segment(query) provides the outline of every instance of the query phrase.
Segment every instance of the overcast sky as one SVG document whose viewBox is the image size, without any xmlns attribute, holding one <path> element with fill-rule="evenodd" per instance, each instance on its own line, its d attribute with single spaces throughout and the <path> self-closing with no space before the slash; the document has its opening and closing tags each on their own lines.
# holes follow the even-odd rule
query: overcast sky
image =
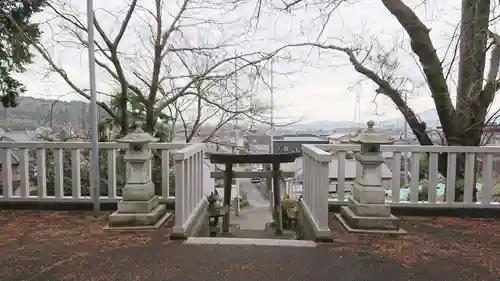
<svg viewBox="0 0 500 281">
<path fill-rule="evenodd" d="M 374 116 L 375 105 L 371 102 L 374 97 L 374 86 L 368 82 L 352 87 L 363 78 L 356 73 L 342 54 L 329 51 L 318 51 L 302 48 L 291 53 L 294 58 L 299 58 L 303 63 L 296 60 L 292 63 L 287 61 L 277 62 L 275 68 L 277 72 L 288 72 L 293 69 L 293 74 L 274 76 L 276 104 L 276 116 L 283 118 L 304 118 L 304 121 L 329 120 L 353 120 L 355 112 L 356 94 L 361 96 L 361 121 L 376 118 L 384 119 L 399 116 L 390 101 L 381 97 L 377 99 L 378 111 L 384 115 L 378 117 Z M 408 41 L 396 20 L 388 13 L 379 0 L 362 0 L 355 4 L 342 7 L 332 14 L 329 22 L 319 40 L 341 45 L 339 38 L 348 46 L 359 40 L 369 43 L 377 37 L 377 42 L 387 49 L 402 38 L 407 42 L 398 52 L 401 63 L 398 75 L 406 75 L 416 81 L 423 81 L 408 48 Z M 313 41 L 317 39 L 322 26 L 321 22 L 313 20 L 318 17 L 318 9 L 310 7 L 290 14 L 279 13 L 275 10 L 269 10 L 261 19 L 259 30 L 249 37 L 250 42 L 254 36 L 257 48 L 271 48 L 289 43 Z M 460 1 L 434 1 L 427 1 L 427 5 L 414 5 L 418 14 L 431 29 L 431 35 L 438 53 L 443 57 L 459 17 Z M 40 57 L 21 78 L 28 87 L 28 96 L 70 99 L 79 99 L 56 74 L 47 75 L 46 65 Z M 63 68 L 75 83 L 84 88 L 88 88 L 88 77 L 87 52 L 69 47 L 51 45 L 50 50 L 56 62 Z M 116 27 L 113 18 L 98 9 L 105 8 L 109 11 L 115 10 L 117 14 L 127 0 L 115 0 L 111 1 L 95 1 L 98 18 L 111 30 Z M 425 86 L 416 90 L 409 98 L 410 105 L 417 112 L 434 107 Z M 249 18 L 251 5 L 246 5 L 231 13 L 212 12 L 205 17 Z M 129 34 L 123 43 L 125 47 L 137 49 L 138 37 Z M 109 79 L 99 79 L 98 90 L 110 90 Z M 259 94 L 261 100 L 268 101 L 271 94 L 263 86 Z M 43 40 L 48 46 L 52 35 L 48 26 L 44 25 L 45 32 Z M 83 2 L 74 7 L 82 12 L 82 20 L 85 20 L 85 7 Z M 165 12 L 166 17 L 176 6 L 173 0 L 168 2 L 169 11 Z M 145 28 L 134 27 L 134 33 L 147 32 Z M 43 14 L 40 19 L 47 19 L 51 15 Z M 404 1 L 408 3 L 419 3 L 420 1 Z M 86 1 L 70 1 L 72 4 Z M 103 76 L 102 72 L 98 72 L 98 78 Z M 454 85 L 450 83 L 450 89 L 455 89 Z M 149 1 L 141 0 L 144 5 Z M 192 36 L 200 36 L 199 32 Z M 134 24 L 141 25 L 137 20 Z"/>
</svg>

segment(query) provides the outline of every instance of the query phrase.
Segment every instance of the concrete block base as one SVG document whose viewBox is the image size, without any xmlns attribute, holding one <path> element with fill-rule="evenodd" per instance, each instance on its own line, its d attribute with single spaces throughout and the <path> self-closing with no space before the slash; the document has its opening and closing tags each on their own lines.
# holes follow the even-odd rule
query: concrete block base
<svg viewBox="0 0 500 281">
<path fill-rule="evenodd" d="M 358 216 L 375 217 L 387 217 L 391 216 L 391 209 L 390 205 L 386 204 L 363 204 L 359 203 L 356 199 L 350 196 L 348 198 L 348 206 L 351 211 L 356 215 Z"/>
<path fill-rule="evenodd" d="M 356 182 L 352 188 L 352 194 L 353 196 L 356 200 L 357 201 L 362 204 L 384 204 L 385 202 L 385 191 L 381 186 L 375 187 L 363 186 Z"/>
<path fill-rule="evenodd" d="M 148 213 L 120 213 L 117 211 L 113 213 L 109 216 L 109 226 L 113 227 L 134 226 L 151 226 L 156 225 L 157 222 L 165 215 L 166 211 L 166 205 L 159 205 L 150 212 Z"/>
<path fill-rule="evenodd" d="M 150 230 L 157 229 L 161 227 L 167 221 L 172 217 L 173 213 L 169 212 L 166 212 L 154 225 L 138 226 L 113 226 L 109 225 L 109 224 L 103 227 L 104 230 L 117 231 L 133 231 Z"/>
<path fill-rule="evenodd" d="M 342 214 L 337 213 L 335 216 L 347 231 L 353 233 L 374 234 L 406 234 L 407 232 L 401 228 L 397 230 L 390 230 L 370 229 L 360 229 L 352 228 L 341 215 Z"/>
<path fill-rule="evenodd" d="M 127 214 L 134 213 L 149 213 L 159 205 L 159 197 L 157 196 L 153 196 L 152 198 L 146 201 L 119 201 L 117 204 L 117 212 L 122 214 L 129 213 Z"/>
<path fill-rule="evenodd" d="M 342 224 L 345 226 L 348 231 L 357 230 L 356 232 L 379 233 L 400 233 L 399 218 L 392 215 L 386 216 L 361 216 L 357 215 L 348 207 L 342 207 L 341 209 L 340 216 L 337 216 Z"/>
</svg>

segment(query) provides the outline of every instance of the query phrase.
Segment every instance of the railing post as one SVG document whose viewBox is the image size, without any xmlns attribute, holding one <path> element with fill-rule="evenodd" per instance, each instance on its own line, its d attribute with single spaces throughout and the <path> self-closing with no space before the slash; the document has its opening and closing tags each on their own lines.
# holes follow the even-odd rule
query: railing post
<svg viewBox="0 0 500 281">
<path fill-rule="evenodd" d="M 185 195 L 184 193 L 185 189 L 184 184 L 184 160 L 175 160 L 175 227 L 184 227 L 185 219 L 184 207 L 185 198 L 184 200 Z"/>
<path fill-rule="evenodd" d="M 8 149 L 2 149 L 2 153 L 1 151 L 0 154 L 2 154 L 2 177 L 3 195 L 4 197 L 9 198 L 13 196 L 12 174 L 12 158 L 11 154 L 12 152 L 10 148 L 6 148 Z"/>
<path fill-rule="evenodd" d="M 199 155 L 198 170 L 199 168 L 199 177 L 200 187 L 198 196 L 198 200 L 199 200 L 204 197 L 204 188 L 205 184 L 209 184 L 205 182 L 204 168 L 204 151 L 202 151 Z"/>
<path fill-rule="evenodd" d="M 182 179 L 183 181 L 183 190 L 184 188 L 183 195 L 183 199 L 181 202 L 183 206 L 183 211 L 186 221 L 190 214 L 189 199 L 189 179 L 188 181 L 189 175 L 189 171 L 187 158 L 182 161 L 182 163 L 184 171 Z"/>
<path fill-rule="evenodd" d="M 309 163 L 310 156 L 308 154 L 304 153 L 303 158 L 303 176 L 302 191 L 302 195 L 306 204 L 306 205 L 310 205 L 309 199 L 310 195 L 309 189 L 308 188 L 310 185 L 309 180 L 309 176 L 311 169 Z"/>
<path fill-rule="evenodd" d="M 162 191 L 161 196 L 165 199 L 169 198 L 170 192 L 170 155 L 169 150 L 162 150 L 161 153 L 161 177 Z"/>
<path fill-rule="evenodd" d="M 190 157 L 185 160 L 186 168 L 186 200 L 187 203 L 186 206 L 187 211 L 186 214 L 190 215 L 194 206 L 193 205 L 193 201 L 192 197 L 193 193 L 192 172 L 192 157 Z"/>
<path fill-rule="evenodd" d="M 317 168 L 318 194 L 318 200 L 316 209 L 317 213 L 317 219 L 318 227 L 320 231 L 325 231 L 329 230 L 328 225 L 328 208 L 329 186 L 329 162 L 320 161 L 322 162 L 318 162 Z"/>
</svg>

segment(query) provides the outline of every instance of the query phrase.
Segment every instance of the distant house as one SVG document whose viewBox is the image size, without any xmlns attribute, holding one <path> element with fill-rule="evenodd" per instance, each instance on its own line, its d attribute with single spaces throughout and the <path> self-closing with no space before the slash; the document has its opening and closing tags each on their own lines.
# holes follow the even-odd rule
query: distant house
<svg viewBox="0 0 500 281">
<path fill-rule="evenodd" d="M 0 137 L 0 141 L 5 142 L 14 142 L 33 141 L 33 139 L 25 132 L 1 132 Z"/>
<path fill-rule="evenodd" d="M 264 153 L 270 153 L 271 145 L 271 137 L 269 134 L 254 132 L 248 132 L 244 137 L 244 145 L 249 153 L 255 154 Z"/>
<path fill-rule="evenodd" d="M 244 137 L 244 141 L 249 145 L 270 145 L 271 143 L 271 138 L 270 134 L 253 132 L 248 132 Z"/>
<path fill-rule="evenodd" d="M 296 152 L 302 152 L 301 148 L 302 144 L 327 144 L 329 143 L 328 139 L 320 137 L 310 134 L 297 134 L 295 135 L 287 135 L 277 136 L 273 138 L 273 151 L 277 153 Z"/>
<path fill-rule="evenodd" d="M 355 135 L 354 134 L 346 133 L 342 132 L 340 133 L 334 133 L 328 136 L 327 139 L 328 139 L 330 144 L 343 143 L 348 142 L 350 138 L 351 138 Z"/>
</svg>

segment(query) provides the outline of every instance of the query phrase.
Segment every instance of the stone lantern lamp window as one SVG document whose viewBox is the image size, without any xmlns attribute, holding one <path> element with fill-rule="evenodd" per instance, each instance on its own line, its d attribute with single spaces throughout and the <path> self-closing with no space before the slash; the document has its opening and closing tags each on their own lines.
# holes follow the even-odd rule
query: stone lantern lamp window
<svg viewBox="0 0 500 281">
<path fill-rule="evenodd" d="M 133 145 L 132 148 L 135 152 L 141 152 L 142 148 L 142 145 Z"/>
</svg>

